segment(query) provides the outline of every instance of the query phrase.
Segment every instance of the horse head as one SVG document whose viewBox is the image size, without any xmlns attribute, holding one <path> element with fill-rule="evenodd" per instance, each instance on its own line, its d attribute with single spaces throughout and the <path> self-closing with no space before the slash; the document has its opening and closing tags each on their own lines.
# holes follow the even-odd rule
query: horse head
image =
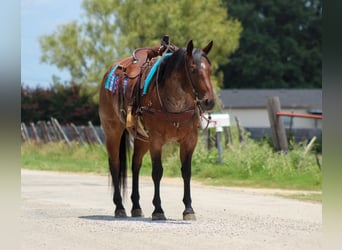
<svg viewBox="0 0 342 250">
<path fill-rule="evenodd" d="M 204 111 L 208 111 L 213 109 L 215 105 L 215 96 L 211 80 L 211 73 L 212 69 L 210 61 L 207 56 L 211 49 L 213 45 L 213 41 L 209 42 L 209 44 L 202 49 L 194 49 L 192 39 L 187 43 L 186 52 L 186 66 L 188 74 L 189 79 L 192 85 L 192 87 L 195 93 L 196 97 L 198 103 Z"/>
</svg>

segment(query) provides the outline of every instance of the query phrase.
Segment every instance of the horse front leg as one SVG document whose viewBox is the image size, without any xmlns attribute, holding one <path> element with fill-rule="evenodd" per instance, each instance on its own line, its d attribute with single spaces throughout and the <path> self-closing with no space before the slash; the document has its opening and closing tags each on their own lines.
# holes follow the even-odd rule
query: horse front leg
<svg viewBox="0 0 342 250">
<path fill-rule="evenodd" d="M 195 212 L 194 211 L 192 207 L 191 190 L 190 184 L 191 178 L 191 165 L 192 157 L 197 141 L 198 140 L 187 140 L 180 144 L 180 152 L 181 164 L 182 164 L 181 168 L 182 178 L 183 178 L 184 190 L 183 202 L 185 206 L 185 209 L 183 213 L 183 220 L 196 220 Z"/>
<path fill-rule="evenodd" d="M 155 147 L 150 147 L 150 151 L 152 163 L 152 177 L 154 184 L 154 191 L 153 204 L 155 208 L 152 214 L 152 220 L 166 220 L 166 218 L 164 214 L 164 212 L 161 206 L 160 191 L 160 183 L 163 173 L 163 169 L 161 159 L 161 149 L 162 145 Z"/>
<path fill-rule="evenodd" d="M 132 217 L 142 217 L 144 216 L 139 202 L 140 198 L 139 191 L 139 174 L 142 162 L 143 157 L 148 150 L 148 143 L 142 141 L 137 139 L 135 139 L 134 144 L 134 150 L 132 164 L 132 191 L 131 198 L 133 206 L 132 207 L 131 213 Z"/>
</svg>

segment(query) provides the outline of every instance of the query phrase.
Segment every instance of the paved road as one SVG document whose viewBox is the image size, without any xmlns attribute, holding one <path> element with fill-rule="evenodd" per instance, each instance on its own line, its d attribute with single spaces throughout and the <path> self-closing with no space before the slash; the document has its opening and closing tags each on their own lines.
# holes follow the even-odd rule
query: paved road
<svg viewBox="0 0 342 250">
<path fill-rule="evenodd" d="M 161 186 L 161 195 L 163 207 L 168 220 L 163 222 L 157 222 L 151 221 L 153 188 L 151 178 L 142 178 L 141 183 L 141 204 L 145 214 L 145 218 L 137 219 L 130 218 L 124 219 L 114 219 L 111 197 L 111 188 L 107 177 L 83 174 L 75 174 L 22 170 L 22 214 L 21 218 L 22 238 L 22 249 L 32 249 L 36 250 L 47 249 L 97 250 L 108 249 L 149 249 L 175 249 L 179 250 L 186 249 L 206 250 L 223 249 L 311 249 L 322 249 L 322 208 L 321 204 L 276 197 L 268 193 L 247 189 L 241 189 L 203 186 L 194 182 L 192 186 L 193 206 L 196 212 L 197 221 L 182 221 L 182 212 L 184 208 L 182 202 L 182 183 L 180 179 L 163 179 Z M 128 194 L 125 202 L 128 213 L 131 206 Z"/>
</svg>

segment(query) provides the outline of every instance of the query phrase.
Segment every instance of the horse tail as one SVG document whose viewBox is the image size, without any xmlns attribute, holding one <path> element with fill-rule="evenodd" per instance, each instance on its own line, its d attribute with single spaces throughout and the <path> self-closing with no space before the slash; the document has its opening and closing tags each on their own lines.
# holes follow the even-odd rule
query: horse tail
<svg viewBox="0 0 342 250">
<path fill-rule="evenodd" d="M 124 130 L 124 132 L 122 135 L 120 143 L 119 155 L 120 165 L 119 174 L 120 184 L 122 192 L 123 198 L 125 195 L 127 185 L 126 181 L 127 177 L 127 168 L 129 153 L 130 149 L 129 144 L 129 134 L 127 130 Z"/>
</svg>

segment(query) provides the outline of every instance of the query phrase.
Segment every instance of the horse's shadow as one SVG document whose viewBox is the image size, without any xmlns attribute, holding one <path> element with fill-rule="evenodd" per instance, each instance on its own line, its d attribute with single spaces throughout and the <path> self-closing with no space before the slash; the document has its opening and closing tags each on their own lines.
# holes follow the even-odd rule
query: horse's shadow
<svg viewBox="0 0 342 250">
<path fill-rule="evenodd" d="M 192 222 L 190 221 L 178 220 L 174 219 L 158 220 L 152 220 L 152 218 L 150 217 L 135 217 L 117 218 L 113 217 L 115 216 L 103 215 L 90 215 L 86 216 L 79 216 L 78 218 L 87 220 L 102 221 L 132 221 L 132 222 L 136 221 L 149 223 L 164 224 L 189 224 Z"/>
</svg>

